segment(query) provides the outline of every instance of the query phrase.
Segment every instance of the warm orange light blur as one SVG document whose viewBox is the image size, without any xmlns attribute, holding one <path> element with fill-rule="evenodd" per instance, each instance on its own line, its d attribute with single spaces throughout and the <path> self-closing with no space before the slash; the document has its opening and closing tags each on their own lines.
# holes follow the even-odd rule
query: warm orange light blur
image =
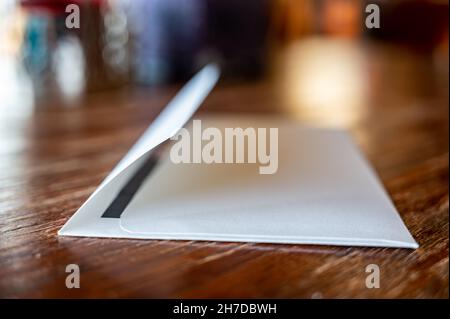
<svg viewBox="0 0 450 319">
<path fill-rule="evenodd" d="M 288 109 L 298 117 L 305 121 L 313 118 L 315 123 L 337 126 L 350 126 L 354 124 L 363 116 L 367 94 L 367 85 L 366 62 L 360 48 L 353 43 L 342 40 L 318 38 L 313 38 L 296 43 L 288 48 L 281 58 L 281 76 L 280 83 L 284 102 Z"/>
<path fill-rule="evenodd" d="M 363 10 L 361 1 L 357 0 L 324 0 L 323 12 L 322 27 L 327 34 L 349 38 L 355 38 L 360 35 L 362 26 L 362 14 Z"/>
</svg>

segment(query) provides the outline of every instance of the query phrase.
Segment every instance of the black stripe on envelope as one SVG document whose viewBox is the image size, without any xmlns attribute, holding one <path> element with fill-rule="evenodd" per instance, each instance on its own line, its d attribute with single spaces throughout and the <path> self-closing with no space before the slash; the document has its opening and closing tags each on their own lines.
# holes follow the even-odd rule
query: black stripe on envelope
<svg viewBox="0 0 450 319">
<path fill-rule="evenodd" d="M 102 215 L 101 218 L 120 218 L 123 212 L 148 176 L 155 167 L 158 161 L 158 157 L 152 154 L 130 179 L 126 184 L 121 190 Z"/>
</svg>

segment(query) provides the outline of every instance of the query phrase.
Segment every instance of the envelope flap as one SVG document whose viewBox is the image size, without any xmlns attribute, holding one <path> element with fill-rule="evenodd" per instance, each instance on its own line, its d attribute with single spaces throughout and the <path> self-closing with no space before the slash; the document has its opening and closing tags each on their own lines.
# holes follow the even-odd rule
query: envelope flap
<svg viewBox="0 0 450 319">
<path fill-rule="evenodd" d="M 162 143 L 176 134 L 186 123 L 192 116 L 215 85 L 219 77 L 219 69 L 215 64 L 210 64 L 205 67 L 192 78 L 177 94 L 169 103 L 152 123 L 139 139 L 132 147 L 124 157 L 107 177 L 103 183 L 107 183 L 136 160 Z"/>
<path fill-rule="evenodd" d="M 108 223 L 108 228 L 110 223 L 105 221 L 100 221 L 99 218 L 123 186 L 148 157 L 153 149 L 177 133 L 192 116 L 215 85 L 219 77 L 220 72 L 218 67 L 213 64 L 209 64 L 199 72 L 179 91 L 122 159 L 88 199 L 67 222 L 59 232 L 59 234 L 70 234 L 74 229 L 84 225 L 89 224 L 93 227 L 100 227 L 99 223 Z"/>
</svg>

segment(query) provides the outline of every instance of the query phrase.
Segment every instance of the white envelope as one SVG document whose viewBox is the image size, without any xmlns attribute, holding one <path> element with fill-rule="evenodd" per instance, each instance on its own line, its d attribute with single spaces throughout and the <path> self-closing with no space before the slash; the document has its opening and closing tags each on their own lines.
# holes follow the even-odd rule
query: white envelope
<svg viewBox="0 0 450 319">
<path fill-rule="evenodd" d="M 217 67 L 210 65 L 199 72 L 175 97 L 96 190 L 63 227 L 58 234 L 64 236 L 110 237 L 127 238 L 256 242 L 418 248 L 417 244 L 405 226 L 381 184 L 346 132 L 338 130 L 303 128 L 288 120 L 263 117 L 226 117 L 203 119 L 202 126 L 223 128 L 228 127 L 278 127 L 279 147 L 278 171 L 272 175 L 260 175 L 258 168 L 259 164 L 174 164 L 169 158 L 168 152 L 162 152 L 158 146 L 174 135 L 186 124 L 217 81 L 219 74 Z"/>
</svg>

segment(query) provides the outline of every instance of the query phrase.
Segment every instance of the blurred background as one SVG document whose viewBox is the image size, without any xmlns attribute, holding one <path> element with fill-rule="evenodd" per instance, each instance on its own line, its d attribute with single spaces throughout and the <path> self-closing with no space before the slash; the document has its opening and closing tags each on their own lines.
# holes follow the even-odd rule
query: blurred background
<svg viewBox="0 0 450 319">
<path fill-rule="evenodd" d="M 408 79 L 399 90 L 424 91 L 430 95 L 435 85 L 448 86 L 448 2 L 435 0 L 389 1 L 327 0 L 222 0 L 1 0 L 0 8 L 0 113 L 28 113 L 50 100 L 57 101 L 60 106 L 82 104 L 83 99 L 99 92 L 149 88 L 166 84 L 183 82 L 208 61 L 216 61 L 223 67 L 223 83 L 239 83 L 265 80 L 272 81 L 275 95 L 279 96 L 279 106 L 294 112 L 312 112 L 333 111 L 338 118 L 339 108 L 353 109 L 345 115 L 350 117 L 370 101 L 371 90 L 379 90 L 379 77 L 384 70 L 388 75 L 382 81 L 389 81 L 391 77 L 404 77 Z M 365 26 L 366 7 L 370 2 L 380 6 L 381 27 L 370 29 Z M 65 7 L 72 3 L 79 5 L 81 19 L 80 28 L 68 29 L 65 24 L 66 16 Z M 423 83 L 424 72 L 430 81 L 443 83 Z"/>
<path fill-rule="evenodd" d="M 156 88 L 185 81 L 202 66 L 211 61 L 219 63 L 223 69 L 222 86 L 231 87 L 238 96 L 239 88 L 254 84 L 263 95 L 249 106 L 244 96 L 229 101 L 226 110 L 276 111 L 287 112 L 302 120 L 334 125 L 352 125 L 376 104 L 408 104 L 419 96 L 448 100 L 448 1 L 438 0 L 385 1 L 339 0 L 140 0 L 0 0 L 0 114 L 18 116 L 32 114 L 50 105 L 61 107 L 88 107 L 90 98 L 120 92 L 122 97 L 144 91 L 151 96 Z M 68 29 L 65 24 L 67 14 L 64 9 L 71 3 L 79 5 L 81 19 L 80 28 Z M 365 8 L 372 2 L 380 7 L 380 28 L 367 28 L 365 22 L 367 15 Z"/>
</svg>

